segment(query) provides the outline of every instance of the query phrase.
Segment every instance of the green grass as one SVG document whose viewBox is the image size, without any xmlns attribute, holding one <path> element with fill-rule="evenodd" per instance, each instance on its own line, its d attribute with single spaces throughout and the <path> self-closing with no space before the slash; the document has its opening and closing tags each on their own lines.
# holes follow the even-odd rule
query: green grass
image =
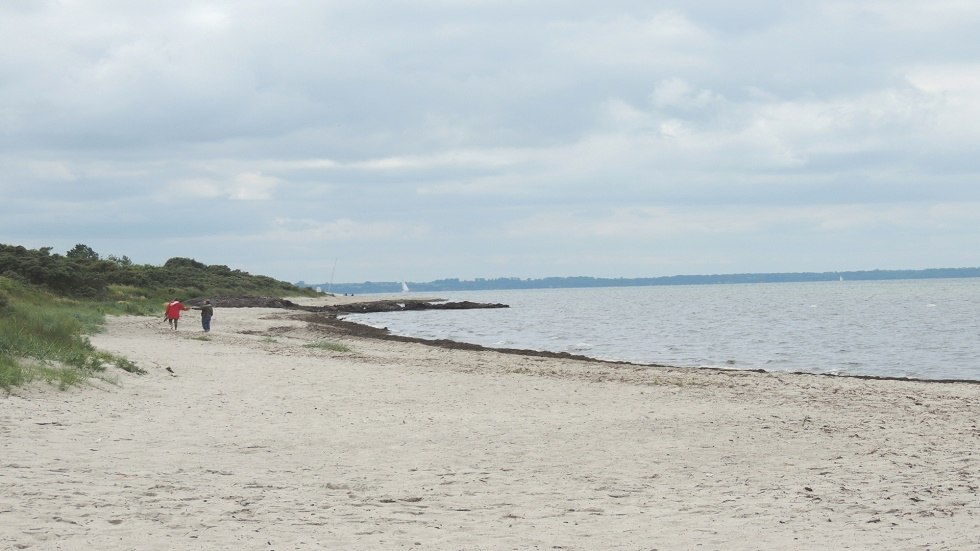
<svg viewBox="0 0 980 551">
<path fill-rule="evenodd" d="M 141 373 L 141 369 L 129 360 L 94 349 L 87 336 L 103 329 L 105 308 L 102 303 L 76 301 L 62 298 L 26 286 L 6 278 L 0 277 L 0 388 L 8 390 L 35 380 L 48 381 L 63 389 L 74 385 L 104 370 L 110 364 L 130 372 Z"/>
<path fill-rule="evenodd" d="M 303 347 L 310 348 L 333 351 L 334 352 L 343 352 L 341 353 L 351 352 L 351 349 L 347 346 L 341 343 L 325 341 L 316 341 L 310 343 L 304 344 Z"/>
<path fill-rule="evenodd" d="M 104 259 L 88 246 L 80 244 L 64 255 L 51 252 L 51 246 L 33 250 L 21 246 L 0 244 L 0 388 L 7 389 L 36 380 L 48 380 L 64 389 L 94 376 L 105 380 L 104 369 L 111 364 L 130 372 L 140 372 L 140 368 L 125 359 L 96 351 L 85 336 L 102 331 L 106 314 L 161 317 L 165 303 L 176 297 L 182 298 L 247 295 L 252 296 L 318 296 L 318 291 L 298 287 L 266 276 L 254 275 L 222 265 L 207 265 L 189 258 L 177 257 L 169 259 L 163 266 L 133 264 L 127 257 L 108 256 Z"/>
<path fill-rule="evenodd" d="M 0 352 L 0 388 L 9 389 L 12 387 L 22 385 L 27 382 L 28 376 L 19 362 L 8 355 Z"/>
</svg>

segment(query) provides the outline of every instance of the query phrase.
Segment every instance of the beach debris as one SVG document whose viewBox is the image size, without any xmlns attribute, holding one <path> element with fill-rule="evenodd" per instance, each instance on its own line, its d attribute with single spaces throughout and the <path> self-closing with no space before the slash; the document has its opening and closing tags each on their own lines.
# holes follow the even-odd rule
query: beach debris
<svg viewBox="0 0 980 551">
<path fill-rule="evenodd" d="M 507 304 L 493 303 L 483 303 L 468 301 L 448 302 L 441 299 L 422 299 L 376 300 L 338 305 L 316 306 L 308 306 L 297 304 L 285 299 L 269 297 L 237 296 L 228 296 L 211 299 L 227 308 L 259 307 L 268 308 L 277 308 L 338 315 L 357 313 L 370 313 L 400 311 L 480 309 L 489 308 L 509 308 Z M 197 299 L 187 301 L 188 305 L 196 306 Z"/>
</svg>

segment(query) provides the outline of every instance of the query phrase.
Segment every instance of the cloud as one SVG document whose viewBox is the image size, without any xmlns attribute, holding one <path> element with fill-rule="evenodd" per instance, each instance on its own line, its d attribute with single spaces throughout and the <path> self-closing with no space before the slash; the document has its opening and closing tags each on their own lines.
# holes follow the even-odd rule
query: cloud
<svg viewBox="0 0 980 551">
<path fill-rule="evenodd" d="M 26 171 L 25 177 L 33 180 L 70 182 L 75 180 L 76 176 L 68 166 L 63 162 L 57 161 L 32 160 L 23 164 Z"/>
<path fill-rule="evenodd" d="M 274 220 L 274 231 L 276 238 L 297 242 L 314 242 L 355 240 L 359 241 L 392 240 L 403 239 L 410 236 L 414 238 L 424 237 L 429 231 L 423 226 L 408 226 L 396 222 L 374 221 L 358 221 L 348 218 L 342 218 L 331 220 L 281 218 Z"/>
<path fill-rule="evenodd" d="M 519 2 L 301 3 L 100 0 L 96 2 L 4 2 L 0 9 L 0 152 L 0 235 L 15 243 L 72 247 L 79 240 L 106 252 L 156 262 L 198 250 L 229 266 L 249 262 L 279 277 L 312 281 L 337 257 L 350 279 L 416 278 L 582 274 L 641 275 L 705 271 L 777 271 L 845 265 L 856 268 L 978 264 L 980 229 L 968 212 L 980 199 L 976 150 L 980 101 L 975 33 L 980 9 L 967 0 L 846 2 L 702 1 Z"/>
<path fill-rule="evenodd" d="M 266 176 L 259 172 L 249 172 L 236 175 L 229 187 L 228 191 L 231 199 L 248 201 L 257 200 L 269 200 L 273 198 L 273 194 L 280 181 L 276 178 Z"/>
<path fill-rule="evenodd" d="M 980 202 L 925 205 L 902 203 L 887 203 L 870 207 L 858 204 L 736 207 L 621 207 L 607 210 L 553 211 L 513 221 L 508 227 L 508 233 L 512 238 L 531 237 L 614 240 L 621 239 L 642 239 L 649 243 L 667 240 L 685 241 L 694 238 L 717 238 L 725 242 L 735 236 L 763 237 L 807 228 L 809 234 L 850 234 L 856 232 L 899 232 L 920 231 L 929 234 L 945 231 L 968 222 L 971 212 Z"/>
<path fill-rule="evenodd" d="M 238 201 L 268 201 L 274 199 L 274 193 L 282 182 L 277 178 L 268 176 L 256 171 L 235 174 L 225 181 L 202 178 L 180 179 L 169 184 L 164 191 L 157 193 L 157 197 L 161 199 L 173 197 L 179 200 L 192 199 L 208 199 L 223 198 Z"/>
</svg>

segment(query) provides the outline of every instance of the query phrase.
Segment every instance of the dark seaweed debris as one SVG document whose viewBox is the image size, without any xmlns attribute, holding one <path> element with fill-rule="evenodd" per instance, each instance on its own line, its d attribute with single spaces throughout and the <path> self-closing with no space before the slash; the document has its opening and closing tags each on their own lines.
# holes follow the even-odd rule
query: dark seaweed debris
<svg viewBox="0 0 980 551">
<path fill-rule="evenodd" d="M 215 306 L 221 308 L 245 308 L 249 307 L 274 308 L 338 315 L 361 313 L 392 312 L 401 311 L 481 309 L 490 308 L 509 308 L 507 304 L 493 303 L 481 303 L 468 301 L 448 302 L 442 300 L 422 299 L 380 300 L 323 306 L 309 306 L 297 304 L 286 299 L 271 297 L 239 296 L 218 296 L 210 299 Z M 202 297 L 186 301 L 188 305 L 197 306 L 204 302 Z"/>
</svg>

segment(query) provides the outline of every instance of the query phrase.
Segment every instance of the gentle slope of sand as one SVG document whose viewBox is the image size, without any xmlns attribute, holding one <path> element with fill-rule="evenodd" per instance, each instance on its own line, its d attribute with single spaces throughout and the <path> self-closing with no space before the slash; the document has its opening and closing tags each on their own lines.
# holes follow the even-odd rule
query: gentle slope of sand
<svg viewBox="0 0 980 551">
<path fill-rule="evenodd" d="M 980 386 L 791 375 L 648 368 L 437 348 L 420 344 L 321 336 L 283 310 L 217 309 L 213 333 L 205 341 L 191 315 L 175 335 L 158 318 L 111 318 L 106 332 L 92 339 L 98 347 L 129 357 L 149 372 L 141 377 L 118 372 L 116 385 L 101 382 L 64 392 L 34 386 L 0 398 L 0 549 L 427 549 L 980 549 Z M 350 353 L 301 346 L 319 339 L 345 343 Z"/>
</svg>

